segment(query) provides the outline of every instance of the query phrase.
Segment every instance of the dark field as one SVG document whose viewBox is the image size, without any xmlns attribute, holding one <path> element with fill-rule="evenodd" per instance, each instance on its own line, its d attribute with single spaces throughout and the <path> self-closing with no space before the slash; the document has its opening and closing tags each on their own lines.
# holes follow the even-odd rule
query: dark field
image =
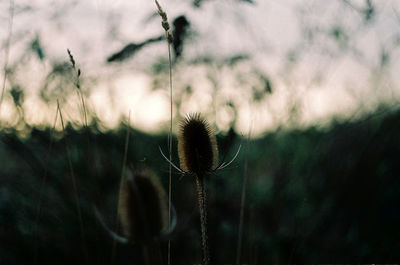
<svg viewBox="0 0 400 265">
<path fill-rule="evenodd" d="M 399 194 L 400 186 L 400 113 L 396 111 L 378 111 L 374 114 L 352 122 L 335 123 L 329 128 L 310 128 L 302 130 L 278 130 L 259 139 L 248 142 L 232 131 L 227 135 L 217 135 L 220 158 L 226 154 L 229 160 L 242 142 L 242 149 L 236 160 L 226 169 L 220 171 L 206 180 L 209 197 L 209 234 L 211 263 L 235 263 L 238 234 L 241 192 L 246 158 L 248 162 L 247 198 L 245 206 L 241 263 L 352 263 L 395 262 L 400 259 L 400 198 Z M 54 132 L 50 129 L 32 129 L 28 135 L 20 138 L 14 129 L 4 130 L 0 136 L 0 264 L 111 264 L 113 242 L 95 218 L 93 208 L 97 207 L 110 227 L 114 229 L 126 133 L 125 125 L 121 125 L 119 130 L 102 132 L 99 124 L 93 124 L 86 129 L 75 130 L 70 125 L 62 132 Z M 186 176 L 180 179 L 180 174 L 174 171 L 172 200 L 176 210 L 178 223 L 171 237 L 171 259 L 173 264 L 192 264 L 201 262 L 200 227 L 195 184 L 194 180 Z M 167 152 L 167 135 L 147 135 L 131 129 L 127 162 L 133 168 L 148 167 L 157 173 L 166 190 L 168 190 L 168 164 L 159 152 L 159 145 Z M 141 245 L 136 244 L 126 245 L 116 244 L 115 264 L 143 264 Z M 166 265 L 167 241 L 161 241 L 160 248 Z M 82 236 L 76 204 L 78 194 L 82 220 Z M 176 140 L 174 139 L 174 161 L 178 161 Z M 76 178 L 77 194 L 74 190 L 72 175 Z"/>
</svg>

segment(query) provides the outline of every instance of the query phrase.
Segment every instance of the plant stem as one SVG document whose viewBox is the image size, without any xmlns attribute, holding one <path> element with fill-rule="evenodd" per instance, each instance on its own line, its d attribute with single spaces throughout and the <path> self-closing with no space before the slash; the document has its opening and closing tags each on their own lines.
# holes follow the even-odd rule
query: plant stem
<svg viewBox="0 0 400 265">
<path fill-rule="evenodd" d="M 119 195 L 121 194 L 126 178 L 126 171 L 127 157 L 129 144 L 130 130 L 130 117 L 131 113 L 129 110 L 127 125 L 126 131 L 126 135 L 124 149 L 123 163 L 122 165 L 121 176 L 120 180 Z M 113 242 L 111 254 L 111 265 L 114 264 L 115 255 L 116 251 L 116 241 L 114 237 Z M 118 218 L 118 207 L 120 203 L 120 196 L 118 196 L 117 213 L 116 212 L 115 223 L 116 227 L 115 231 L 118 231 L 119 229 L 120 224 Z"/>
<path fill-rule="evenodd" d="M 207 200 L 206 191 L 204 183 L 204 178 L 200 176 L 200 177 L 196 175 L 196 183 L 198 194 L 198 199 L 200 215 L 201 227 L 201 239 L 202 243 L 203 259 L 203 265 L 209 265 L 210 263 L 210 258 L 208 242 L 207 221 Z"/>
<path fill-rule="evenodd" d="M 160 246 L 160 244 L 158 240 L 153 240 L 155 241 L 150 242 L 147 244 L 142 245 L 142 247 L 143 261 L 145 265 L 161 265 L 163 264 Z"/>
<path fill-rule="evenodd" d="M 68 136 L 64 135 L 65 140 L 65 144 L 67 155 L 68 162 L 70 170 L 70 173 L 72 181 L 75 198 L 76 206 L 76 208 L 78 215 L 80 225 L 80 229 L 82 241 L 82 248 L 85 255 L 86 261 L 87 263 L 89 259 L 89 257 L 86 242 L 82 215 L 80 199 L 77 186 L 77 182 L 75 176 L 73 168 L 72 163 L 70 152 L 67 141 L 67 137 Z M 57 107 L 60 118 L 61 123 L 63 132 L 65 132 L 65 129 L 64 122 L 60 106 L 58 99 L 57 100 Z"/>
<path fill-rule="evenodd" d="M 169 76 L 170 98 L 170 120 L 169 141 L 169 160 L 172 161 L 172 140 L 173 112 L 173 105 L 172 84 L 172 71 L 171 52 L 170 43 L 168 39 L 167 31 L 166 34 L 168 46 L 169 70 Z M 170 233 L 171 231 L 171 214 L 172 192 L 172 166 L 170 162 L 169 167 L 169 187 L 168 196 L 169 200 L 168 205 L 168 229 Z M 170 265 L 171 259 L 171 242 L 172 241 L 168 240 L 168 265 Z"/>
<path fill-rule="evenodd" d="M 250 129 L 247 140 L 246 147 L 246 154 L 244 168 L 244 173 L 242 186 L 241 199 L 240 215 L 239 220 L 239 228 L 238 235 L 236 263 L 238 265 L 240 264 L 241 255 L 242 243 L 243 230 L 244 216 L 244 212 L 246 197 L 247 182 L 248 176 L 248 160 L 249 144 L 251 132 L 251 129 Z"/>
<path fill-rule="evenodd" d="M 47 152 L 46 156 L 44 174 L 41 182 L 39 188 L 39 193 L 37 210 L 35 219 L 34 234 L 34 265 L 38 264 L 37 263 L 38 255 L 38 245 L 39 237 L 38 233 L 39 225 L 39 221 L 41 213 L 42 207 L 42 192 L 47 179 L 48 171 L 48 165 L 50 161 L 50 154 L 52 150 L 53 141 L 54 133 L 58 116 L 58 105 L 57 108 L 55 119 L 50 134 L 50 143 Z"/>
<path fill-rule="evenodd" d="M 9 15 L 10 13 L 9 23 L 8 34 L 5 46 L 5 55 L 4 70 L 4 74 L 0 99 L 0 114 L 1 112 L 1 107 L 3 100 L 5 91 L 8 69 L 7 71 L 9 58 L 11 40 L 12 34 L 13 25 L 14 11 L 14 1 L 10 0 Z M 1 120 L 0 123 L 1 125 Z"/>
</svg>

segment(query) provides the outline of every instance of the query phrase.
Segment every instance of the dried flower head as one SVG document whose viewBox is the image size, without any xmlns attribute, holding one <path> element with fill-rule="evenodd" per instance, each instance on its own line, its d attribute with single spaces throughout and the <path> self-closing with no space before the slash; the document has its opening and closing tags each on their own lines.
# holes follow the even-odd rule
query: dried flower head
<svg viewBox="0 0 400 265">
<path fill-rule="evenodd" d="M 143 170 L 132 173 L 132 172 L 128 170 L 123 189 L 121 190 L 118 211 L 124 234 L 130 240 L 141 243 L 148 243 L 166 233 L 168 228 L 168 211 L 166 198 L 166 194 L 157 176 L 151 170 Z"/>
<path fill-rule="evenodd" d="M 187 115 L 187 118 L 182 122 L 181 127 L 180 134 L 178 138 L 178 151 L 181 169 L 185 172 L 190 173 L 195 173 L 199 176 L 203 176 L 206 173 L 212 172 L 217 167 L 218 159 L 218 152 L 216 138 L 207 122 L 198 114 Z"/>
</svg>

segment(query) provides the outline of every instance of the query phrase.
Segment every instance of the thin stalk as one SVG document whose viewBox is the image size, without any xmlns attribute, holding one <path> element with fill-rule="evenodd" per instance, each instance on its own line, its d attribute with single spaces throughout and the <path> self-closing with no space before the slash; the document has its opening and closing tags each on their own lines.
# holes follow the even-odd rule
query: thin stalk
<svg viewBox="0 0 400 265">
<path fill-rule="evenodd" d="M 48 165 L 50 157 L 50 153 L 52 149 L 53 139 L 53 135 L 55 128 L 58 116 L 58 109 L 57 109 L 55 118 L 53 126 L 50 135 L 50 141 L 46 157 L 45 169 L 43 177 L 39 187 L 38 210 L 37 208 L 37 210 L 35 220 L 35 224 L 34 233 L 35 237 L 34 246 L 34 264 L 36 265 L 37 263 L 38 249 L 38 230 L 39 222 L 42 206 L 42 190 L 46 182 L 47 177 L 48 173 Z"/>
<path fill-rule="evenodd" d="M 127 160 L 127 156 L 129 144 L 130 132 L 130 112 L 129 110 L 128 118 L 127 129 L 124 150 L 124 154 L 120 181 L 119 194 L 121 194 L 125 180 L 126 164 Z M 115 255 L 116 249 L 116 240 L 114 237 L 113 242 L 111 260 L 111 265 L 114 264 Z M 118 221 L 118 210 L 117 210 L 116 219 L 115 218 L 116 226 L 116 230 L 114 231 L 118 231 L 120 223 Z M 118 200 L 117 209 L 119 208 L 118 207 L 120 203 L 120 196 L 118 196 Z"/>
<path fill-rule="evenodd" d="M 86 127 L 87 128 L 88 127 L 87 114 L 86 107 L 83 95 L 81 88 L 80 81 L 81 72 L 80 68 L 78 68 L 77 69 L 75 60 L 70 50 L 68 49 L 67 48 L 67 52 L 69 56 L 72 67 L 74 70 L 76 77 L 75 86 L 77 89 L 77 93 L 79 98 L 80 98 L 82 106 L 83 118 L 84 124 Z"/>
<path fill-rule="evenodd" d="M 203 265 L 209 265 L 210 263 L 210 257 L 208 241 L 207 222 L 207 200 L 206 191 L 204 183 L 203 178 L 196 175 L 195 180 L 196 178 L 196 183 L 198 194 L 198 199 L 200 215 L 201 227 L 201 239 L 202 243 L 203 259 Z"/>
<path fill-rule="evenodd" d="M 84 115 L 83 120 L 84 118 L 84 124 L 87 129 L 88 127 L 87 114 L 86 107 L 83 95 L 81 90 L 79 86 L 77 92 L 77 93 L 81 100 L 83 115 Z"/>
<path fill-rule="evenodd" d="M 71 51 L 68 48 L 67 51 L 71 64 L 76 76 L 75 86 L 77 90 L 77 94 L 81 101 L 82 107 L 83 117 L 83 121 L 86 132 L 88 148 L 88 164 L 91 165 L 94 163 L 91 160 L 91 156 L 89 155 L 92 149 L 90 145 L 90 138 L 88 124 L 87 111 L 85 102 L 80 83 L 81 69 L 76 67 L 76 63 Z M 71 162 L 70 162 L 71 174 L 73 182 L 77 204 L 78 214 L 79 214 L 83 244 L 83 246 L 87 261 L 88 261 L 88 255 L 85 238 L 83 226 L 82 216 L 80 212 L 80 206 L 79 195 L 77 191 L 75 176 L 74 176 Z M 63 128 L 64 131 L 63 119 L 62 118 L 61 110 L 59 107 L 58 99 L 57 103 Z M 91 171 L 94 169 L 90 166 L 89 170 Z M 68 147 L 67 150 L 68 153 Z M 70 160 L 70 156 L 69 159 Z"/>
<path fill-rule="evenodd" d="M 167 38 L 168 46 L 169 70 L 169 75 L 170 97 L 170 120 L 169 141 L 169 160 L 172 161 L 172 132 L 173 120 L 172 116 L 173 110 L 173 105 L 172 84 L 172 71 L 171 52 L 170 43 Z M 172 166 L 170 162 L 169 165 L 169 186 L 168 195 L 169 199 L 168 206 L 168 229 L 170 233 L 171 227 L 171 213 L 172 191 Z M 168 243 L 168 265 L 170 265 L 171 257 L 171 242 L 169 238 Z"/>
<path fill-rule="evenodd" d="M 241 199 L 240 215 L 239 220 L 239 225 L 238 238 L 237 249 L 236 254 L 237 252 L 236 260 L 236 264 L 238 265 L 240 264 L 242 245 L 243 228 L 244 218 L 244 212 L 246 197 L 247 184 L 248 174 L 248 159 L 249 145 L 251 130 L 250 131 L 247 140 L 246 147 L 246 151 L 244 169 L 244 173 L 242 186 Z"/>
<path fill-rule="evenodd" d="M 10 0 L 10 5 L 9 9 L 10 17 L 8 35 L 7 40 L 5 46 L 5 54 L 4 71 L 4 75 L 2 85 L 2 90 L 0 98 L 0 114 L 1 112 L 1 108 L 4 96 L 5 89 L 7 77 L 7 72 L 9 57 L 10 48 L 12 32 L 13 25 L 14 9 L 14 1 L 12 0 Z"/>
<path fill-rule="evenodd" d="M 150 265 L 150 257 L 149 250 L 147 246 L 148 245 L 142 245 L 142 251 L 144 263 L 146 265 Z"/>
<path fill-rule="evenodd" d="M 154 265 L 152 264 L 163 265 L 161 251 L 159 242 L 156 240 L 155 241 L 147 243 L 146 245 L 142 245 L 142 247 L 143 261 L 145 265 Z"/>
<path fill-rule="evenodd" d="M 80 229 L 82 241 L 82 247 L 85 254 L 86 261 L 88 262 L 88 254 L 86 244 L 82 215 L 81 210 L 79 194 L 78 192 L 76 180 L 73 168 L 69 149 L 66 137 L 65 139 L 65 143 L 67 155 L 67 157 L 69 165 L 71 177 L 73 186 L 76 205 L 76 209 L 77 211 L 80 224 Z M 60 116 L 61 123 L 63 131 L 65 131 L 64 121 L 63 118 L 58 99 L 57 100 L 57 109 Z"/>
<path fill-rule="evenodd" d="M 165 32 L 166 37 L 168 46 L 169 70 L 169 76 L 170 98 L 170 120 L 169 143 L 169 160 L 172 161 L 172 126 L 173 122 L 172 121 L 173 101 L 172 88 L 172 72 L 171 51 L 170 44 L 172 40 L 172 35 L 170 31 L 170 25 L 167 18 L 167 15 L 160 5 L 157 0 L 154 1 L 157 7 L 158 13 L 162 20 L 161 24 Z M 171 227 L 171 212 L 172 190 L 172 166 L 170 162 L 169 169 L 169 185 L 168 196 L 169 200 L 168 207 L 168 229 L 170 233 Z M 172 264 L 171 263 L 171 242 L 172 241 L 168 240 L 168 265 Z"/>
</svg>

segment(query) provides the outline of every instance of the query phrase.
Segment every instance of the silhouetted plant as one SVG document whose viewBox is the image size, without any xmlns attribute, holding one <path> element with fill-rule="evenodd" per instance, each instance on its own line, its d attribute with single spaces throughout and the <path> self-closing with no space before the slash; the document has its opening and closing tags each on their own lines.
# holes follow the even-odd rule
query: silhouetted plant
<svg viewBox="0 0 400 265">
<path fill-rule="evenodd" d="M 205 186 L 205 178 L 214 173 L 218 170 L 223 169 L 230 165 L 236 158 L 240 151 L 241 145 L 239 147 L 235 155 L 231 161 L 218 164 L 218 150 L 216 138 L 210 126 L 204 118 L 202 118 L 200 114 L 196 113 L 194 114 L 189 114 L 182 123 L 178 137 L 178 152 L 180 163 L 180 168 L 173 164 L 164 154 L 160 147 L 160 151 L 163 156 L 170 164 L 172 166 L 184 175 L 194 176 L 195 178 L 198 195 L 198 199 L 200 215 L 202 239 L 203 263 L 206 264 L 210 264 L 210 257 L 208 244 L 207 227 L 207 196 Z"/>
<path fill-rule="evenodd" d="M 190 115 L 183 121 L 178 141 L 178 151 L 181 169 L 185 172 L 194 175 L 197 187 L 199 208 L 200 212 L 202 246 L 203 252 L 203 264 L 210 264 L 210 258 L 208 242 L 207 227 L 207 195 L 204 181 L 206 177 L 212 173 L 214 168 L 216 168 L 218 163 L 218 150 L 215 136 L 212 131 L 208 123 L 198 114 Z"/>
<path fill-rule="evenodd" d="M 118 212 L 119 219 L 122 226 L 122 235 L 109 229 L 96 209 L 96 214 L 99 221 L 112 238 L 123 244 L 137 244 L 142 246 L 144 260 L 146 264 L 161 264 L 162 260 L 159 241 L 168 237 L 170 233 L 168 222 L 168 215 L 167 196 L 163 187 L 155 173 L 148 169 L 132 171 L 128 169 L 126 175 L 121 191 L 119 195 Z M 174 228 L 176 221 L 173 217 L 172 228 Z"/>
</svg>

